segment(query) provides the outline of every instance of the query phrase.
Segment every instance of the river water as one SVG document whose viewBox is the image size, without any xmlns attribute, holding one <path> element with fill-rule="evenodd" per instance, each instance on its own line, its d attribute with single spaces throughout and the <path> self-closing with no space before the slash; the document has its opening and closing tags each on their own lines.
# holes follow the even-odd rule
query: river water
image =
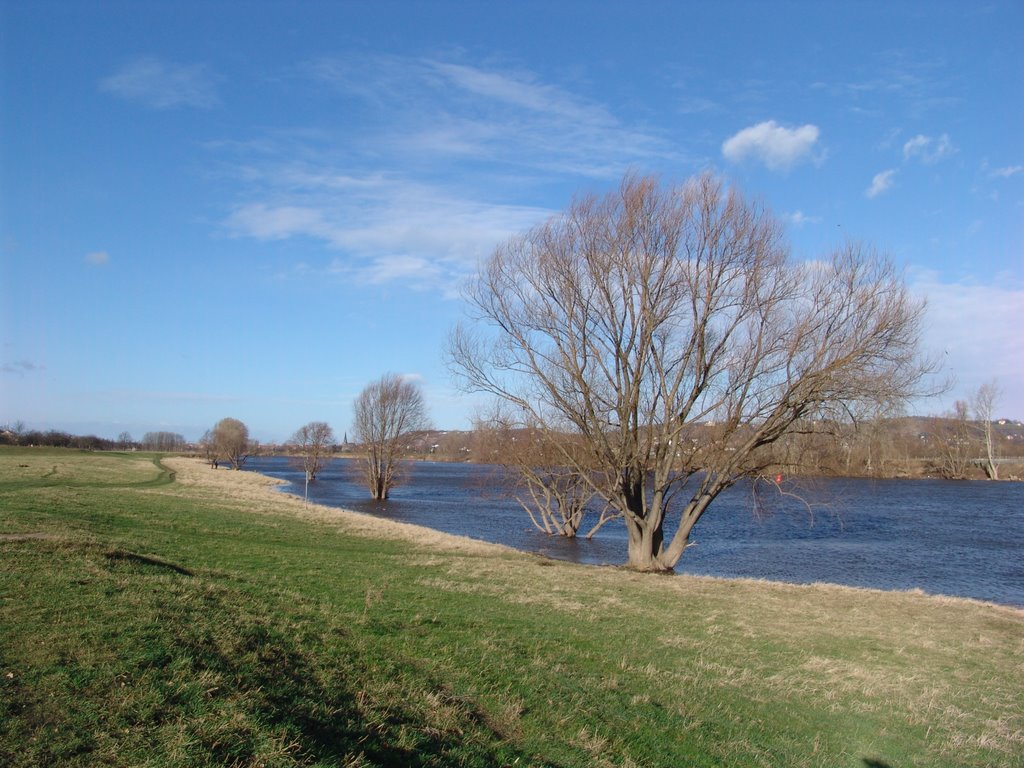
<svg viewBox="0 0 1024 768">
<path fill-rule="evenodd" d="M 742 483 L 720 495 L 697 525 L 676 572 L 727 577 L 745 577 L 797 583 L 821 582 L 894 590 L 920 589 L 928 593 L 967 597 L 1024 607 L 1024 483 L 972 481 L 843 479 L 783 480 L 781 495 L 774 485 Z M 353 472 L 355 461 L 337 460 L 307 487 L 310 501 L 410 523 L 578 563 L 620 565 L 626 560 L 626 533 L 620 520 L 607 523 L 591 540 L 549 536 L 536 530 L 518 503 L 498 492 L 495 468 L 471 464 L 420 462 L 410 465 L 409 475 L 386 502 L 373 502 Z M 304 495 L 303 474 L 282 457 L 252 458 L 245 468 L 286 480 L 285 492 Z"/>
</svg>

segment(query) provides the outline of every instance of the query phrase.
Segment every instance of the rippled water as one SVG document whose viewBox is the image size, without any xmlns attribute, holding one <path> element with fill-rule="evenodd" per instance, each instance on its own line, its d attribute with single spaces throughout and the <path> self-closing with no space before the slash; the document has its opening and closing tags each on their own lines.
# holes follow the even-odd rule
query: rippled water
<svg viewBox="0 0 1024 768">
<path fill-rule="evenodd" d="M 1024 483 L 974 481 L 830 479 L 795 482 L 783 479 L 782 489 L 799 494 L 801 500 L 779 495 L 771 486 L 756 490 L 746 483 L 721 494 L 693 531 L 691 545 L 676 568 L 678 572 L 729 577 L 749 577 L 797 583 L 824 582 L 885 589 L 921 589 L 929 593 L 953 595 L 1024 606 Z M 591 564 L 622 564 L 626 557 L 626 537 L 621 522 L 611 521 L 590 540 L 548 536 L 536 530 L 518 504 L 494 491 L 494 469 L 479 465 L 425 462 L 413 464 L 406 483 L 394 489 L 387 502 L 372 502 L 365 488 L 352 475 L 349 461 L 337 461 L 308 487 L 310 500 L 505 545 L 559 559 Z M 246 468 L 290 481 L 285 491 L 303 495 L 303 475 L 280 456 L 253 459 Z"/>
</svg>

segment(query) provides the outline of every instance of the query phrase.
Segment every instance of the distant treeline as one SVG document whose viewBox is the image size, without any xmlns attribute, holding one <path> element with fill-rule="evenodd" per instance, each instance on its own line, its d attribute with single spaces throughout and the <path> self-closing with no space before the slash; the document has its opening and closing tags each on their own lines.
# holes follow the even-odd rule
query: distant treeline
<svg viewBox="0 0 1024 768">
<path fill-rule="evenodd" d="M 989 454 L 985 438 L 987 431 L 992 440 L 991 453 L 996 458 L 1021 458 L 1024 466 L 1024 423 L 1006 418 L 991 422 L 991 430 L 985 431 L 985 423 L 961 417 L 909 417 L 869 420 L 856 425 L 815 423 L 779 441 L 772 448 L 772 472 L 837 476 L 896 477 L 940 476 L 955 479 L 986 476 L 978 460 Z M 493 430 L 478 428 L 470 431 L 426 430 L 409 434 L 401 452 L 408 458 L 502 464 L 530 441 L 525 434 L 504 436 Z M 0 445 L 59 447 L 86 450 L 140 450 L 170 452 L 202 452 L 204 443 L 190 444 L 181 434 L 163 431 L 146 432 L 138 442 L 126 431 L 113 440 L 90 435 L 74 435 L 63 431 L 26 429 L 20 424 L 0 427 Z M 252 444 L 248 448 L 251 455 L 294 453 L 294 445 Z M 343 443 L 326 446 L 328 455 L 348 454 L 362 447 L 349 443 L 347 434 Z M 709 424 L 694 425 L 693 442 L 706 442 L 716 427 Z M 1007 466 L 1004 476 L 1008 478 L 1020 477 L 1020 469 Z"/>
<path fill-rule="evenodd" d="M 136 441 L 127 433 L 123 433 L 115 440 L 100 437 L 93 435 L 77 435 L 57 430 L 49 430 L 45 431 L 24 429 L 17 426 L 13 427 L 0 428 L 0 445 L 14 445 L 28 447 L 56 447 L 86 450 L 136 450 L 167 451 L 184 451 L 189 449 L 189 445 L 183 436 L 177 433 L 159 431 L 145 433 L 141 441 Z"/>
<path fill-rule="evenodd" d="M 0 435 L 0 444 L 26 446 L 59 447 L 89 450 L 115 450 L 121 447 L 117 441 L 98 437 L 94 435 L 74 435 L 66 432 L 55 430 L 42 431 L 34 430 L 29 430 L 22 432 L 3 431 Z"/>
</svg>

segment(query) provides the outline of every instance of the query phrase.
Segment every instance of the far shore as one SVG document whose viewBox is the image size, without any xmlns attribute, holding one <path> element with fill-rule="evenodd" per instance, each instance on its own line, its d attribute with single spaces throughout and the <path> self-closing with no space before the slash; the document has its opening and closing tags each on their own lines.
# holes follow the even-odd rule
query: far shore
<svg viewBox="0 0 1024 768">
<path fill-rule="evenodd" d="M 772 477 L 779 473 L 786 477 L 812 478 L 819 477 L 842 479 L 927 480 L 951 480 L 925 466 L 921 460 L 911 460 L 907 466 L 896 472 L 869 474 L 858 473 L 842 474 L 812 471 L 804 467 L 797 471 L 782 469 L 767 474 Z M 1005 471 L 1005 477 L 1002 473 L 997 481 L 1024 482 L 1024 457 L 1003 457 L 1001 466 Z M 405 461 L 418 462 L 488 464 L 452 454 L 420 454 L 407 455 Z M 354 452 L 337 452 L 330 455 L 331 460 L 350 461 L 364 458 L 361 454 Z M 979 467 L 974 467 L 967 477 L 953 479 L 967 481 L 988 480 L 983 470 Z M 253 456 L 288 458 L 293 455 L 283 451 L 275 450 Z"/>
</svg>

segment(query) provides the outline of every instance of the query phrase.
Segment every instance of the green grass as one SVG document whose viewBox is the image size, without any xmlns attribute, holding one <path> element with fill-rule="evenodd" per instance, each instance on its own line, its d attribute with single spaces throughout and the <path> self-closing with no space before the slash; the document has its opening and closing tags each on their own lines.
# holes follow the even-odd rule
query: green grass
<svg viewBox="0 0 1024 768">
<path fill-rule="evenodd" d="M 322 512 L 289 498 L 241 494 L 178 476 L 152 455 L 0 449 L 0 765 L 479 766 L 1018 766 L 1024 763 L 1024 612 L 977 603 L 911 594 L 681 577 L 660 577 L 569 565 L 485 547 L 451 547 L 400 528 Z M 210 478 L 244 481 L 236 473 L 207 471 Z"/>
</svg>

